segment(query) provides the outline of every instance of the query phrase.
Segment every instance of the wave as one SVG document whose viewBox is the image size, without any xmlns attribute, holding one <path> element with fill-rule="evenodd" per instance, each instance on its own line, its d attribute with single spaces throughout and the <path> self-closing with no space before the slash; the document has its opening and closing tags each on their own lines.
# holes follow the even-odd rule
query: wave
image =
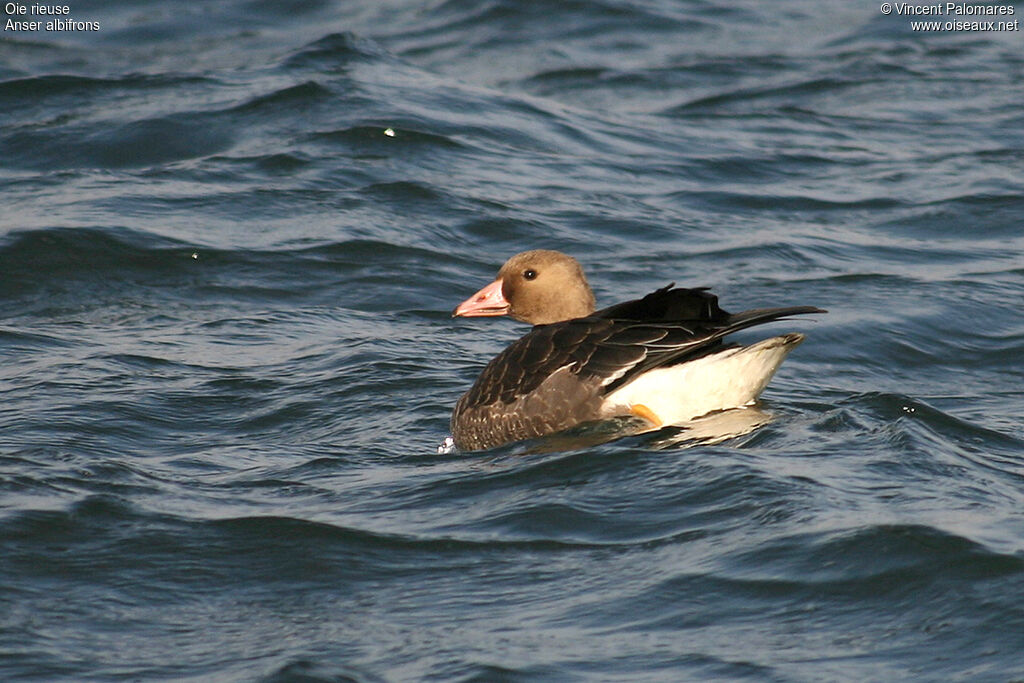
<svg viewBox="0 0 1024 683">
<path fill-rule="evenodd" d="M 390 58 L 389 54 L 378 42 L 350 32 L 344 33 L 331 33 L 299 48 L 286 57 L 280 64 L 284 69 L 311 69 L 320 72 L 337 72 L 356 63 Z"/>
</svg>

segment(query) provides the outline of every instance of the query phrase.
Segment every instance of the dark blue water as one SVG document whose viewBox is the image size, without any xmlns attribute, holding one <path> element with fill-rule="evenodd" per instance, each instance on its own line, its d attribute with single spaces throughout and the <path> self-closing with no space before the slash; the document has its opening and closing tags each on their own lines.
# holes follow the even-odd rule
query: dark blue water
<svg viewBox="0 0 1024 683">
<path fill-rule="evenodd" d="M 99 31 L 0 34 L 0 679 L 34 681 L 331 681 L 1024 680 L 1024 41 L 1020 32 L 911 32 L 907 19 L 868 3 L 632 0 L 538 3 L 513 0 L 129 2 L 75 0 L 72 19 L 99 22 Z M 517 445 L 482 454 L 437 454 L 453 403 L 489 358 L 524 330 L 511 320 L 450 320 L 451 308 L 490 279 L 509 254 L 543 246 L 579 257 L 603 306 L 668 284 L 714 287 L 726 309 L 805 304 L 829 308 L 829 315 L 774 326 L 808 334 L 763 396 L 768 425 L 716 444 L 672 443 L 671 432 L 529 454 Z"/>
</svg>

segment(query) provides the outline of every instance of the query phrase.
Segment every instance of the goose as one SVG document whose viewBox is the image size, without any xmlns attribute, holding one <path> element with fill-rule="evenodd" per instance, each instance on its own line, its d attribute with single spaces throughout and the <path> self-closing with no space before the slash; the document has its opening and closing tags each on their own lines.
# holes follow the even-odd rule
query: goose
<svg viewBox="0 0 1024 683">
<path fill-rule="evenodd" d="M 457 401 L 451 417 L 452 441 L 460 451 L 474 451 L 553 434 L 588 422 L 630 416 L 647 421 L 650 429 L 682 424 L 710 413 L 753 405 L 789 352 L 805 339 L 802 333 L 787 333 L 744 346 L 724 343 L 723 338 L 743 329 L 796 316 L 827 312 L 811 305 L 765 308 L 730 314 L 719 307 L 717 297 L 704 288 L 676 288 L 673 283 L 642 297 L 595 311 L 596 301 L 578 260 L 555 250 L 531 250 L 514 255 L 501 268 L 496 279 L 453 309 L 453 317 L 508 316 L 535 326 L 488 363 L 470 389 Z"/>
</svg>

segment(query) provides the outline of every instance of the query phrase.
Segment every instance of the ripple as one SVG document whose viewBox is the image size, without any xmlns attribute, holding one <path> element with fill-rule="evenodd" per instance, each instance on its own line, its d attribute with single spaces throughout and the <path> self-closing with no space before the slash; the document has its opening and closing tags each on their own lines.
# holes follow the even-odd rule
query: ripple
<svg viewBox="0 0 1024 683">
<path fill-rule="evenodd" d="M 796 4 L 450 1 L 432 3 L 228 0 L 173 8 L 152 2 L 94 4 L 78 18 L 101 21 L 103 32 L 0 39 L 0 357 L 0 678 L 216 680 L 871 680 L 1019 678 L 1024 446 L 1021 380 L 1021 57 L 1012 34 L 912 35 L 905 22 L 847 2 L 814 12 Z M 611 304 L 673 281 L 712 288 L 730 309 L 808 302 L 828 309 L 763 394 L 765 419 L 729 438 L 700 438 L 689 429 L 632 435 L 622 424 L 473 454 L 436 455 L 453 404 L 485 361 L 527 329 L 510 321 L 452 323 L 449 312 L 517 250 L 556 247 L 580 257 L 601 300 Z"/>
<path fill-rule="evenodd" d="M 350 66 L 352 62 L 378 59 L 387 56 L 387 52 L 375 41 L 350 33 L 331 33 L 299 49 L 285 59 L 282 66 L 291 69 L 325 69 L 329 71 L 340 70 Z"/>
<path fill-rule="evenodd" d="M 105 130 L 97 131 L 90 127 L 70 126 L 42 131 L 21 130 L 0 138 L 0 151 L 14 167 L 32 169 L 125 168 L 148 166 L 210 155 L 228 149 L 233 141 L 230 130 L 208 124 L 203 114 L 174 114 L 173 115 L 124 123 L 115 123 Z"/>
<path fill-rule="evenodd" d="M 275 107 L 288 107 L 307 106 L 330 99 L 332 95 L 330 88 L 316 81 L 307 81 L 305 82 L 289 86 L 270 93 L 257 96 L 234 108 L 230 111 L 241 114 L 258 113 L 265 114 L 271 113 Z"/>
</svg>

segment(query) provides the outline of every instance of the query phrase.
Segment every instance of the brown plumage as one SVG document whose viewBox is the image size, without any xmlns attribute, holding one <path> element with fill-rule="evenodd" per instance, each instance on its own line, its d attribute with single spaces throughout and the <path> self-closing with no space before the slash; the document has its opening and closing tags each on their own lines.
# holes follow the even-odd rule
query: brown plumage
<svg viewBox="0 0 1024 683">
<path fill-rule="evenodd" d="M 734 315 L 722 310 L 708 290 L 665 287 L 642 298 L 594 312 L 595 300 L 578 261 L 556 251 L 535 250 L 515 255 L 502 266 L 497 279 L 454 309 L 453 316 L 510 316 L 537 326 L 494 358 L 455 406 L 450 424 L 456 446 L 464 450 L 477 450 L 553 433 L 593 420 L 632 414 L 671 424 L 713 411 L 748 404 L 754 400 L 787 353 L 804 338 L 794 333 L 746 347 L 726 346 L 721 342 L 724 336 L 742 329 L 794 315 L 824 311 L 807 306 L 752 310 Z M 751 376 L 729 377 L 728 373 L 743 372 Z M 713 361 L 723 372 L 710 368 Z"/>
</svg>

